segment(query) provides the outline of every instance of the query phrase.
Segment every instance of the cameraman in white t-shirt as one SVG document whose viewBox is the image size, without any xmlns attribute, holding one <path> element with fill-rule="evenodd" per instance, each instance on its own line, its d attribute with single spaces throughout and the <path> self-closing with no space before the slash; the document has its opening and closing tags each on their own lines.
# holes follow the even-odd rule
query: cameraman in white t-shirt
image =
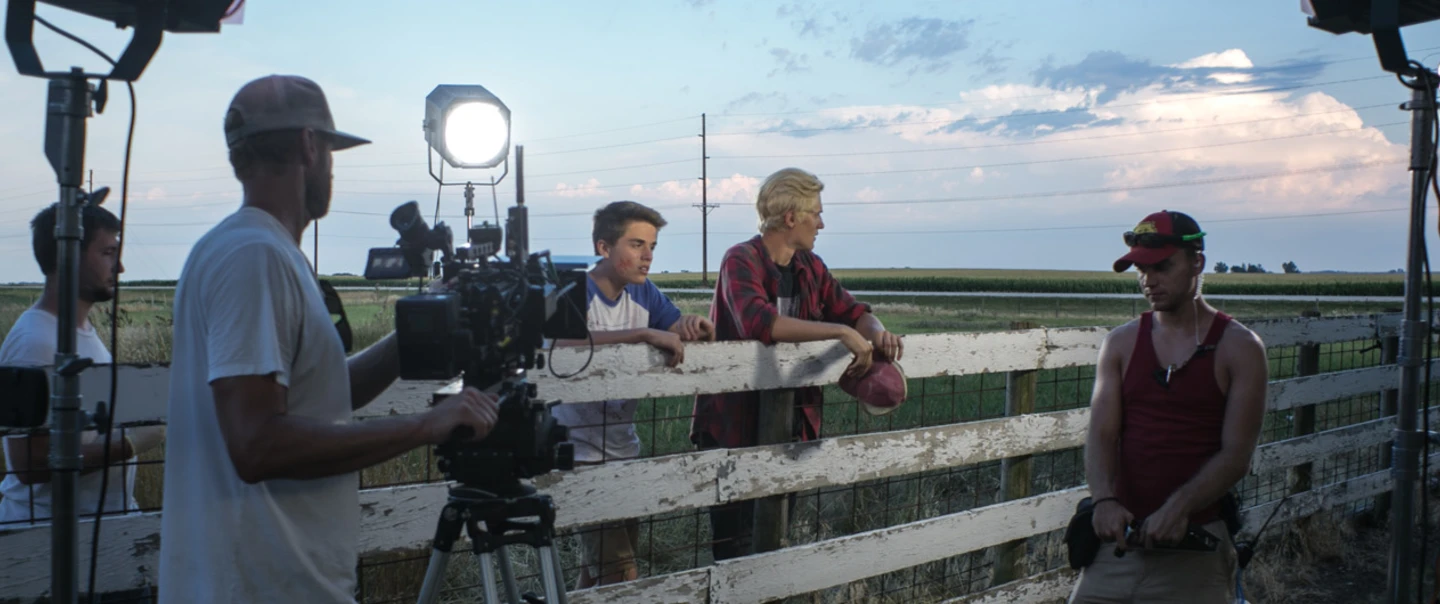
<svg viewBox="0 0 1440 604">
<path fill-rule="evenodd" d="M 233 169 L 243 188 L 243 205 L 196 242 L 179 277 L 174 303 L 174 332 L 168 422 L 174 429 L 166 454 L 159 576 L 160 602 L 219 604 L 265 602 L 354 603 L 360 523 L 358 471 L 412 450 L 448 441 L 459 427 L 469 427 L 475 439 L 486 437 L 496 421 L 496 398 L 469 387 L 422 414 L 352 422 L 352 411 L 370 402 L 398 379 L 399 359 L 394 333 L 349 359 L 299 241 L 308 225 L 327 214 L 331 197 L 332 153 L 370 141 L 336 131 L 324 93 L 315 82 L 296 76 L 267 76 L 248 83 L 235 94 L 223 123 Z"/>
<path fill-rule="evenodd" d="M 59 291 L 55 229 L 58 204 L 51 204 L 31 220 L 33 253 L 46 281 L 39 299 L 19 316 L 0 346 L 0 366 L 53 367 L 57 346 Z M 76 354 L 99 364 L 110 364 L 113 358 L 87 317 L 94 304 L 110 301 L 114 296 L 118 274 L 124 270 L 117 257 L 121 224 L 112 213 L 99 206 L 85 206 L 82 213 L 83 239 L 81 245 L 76 313 Z M 50 445 L 49 434 L 6 435 L 3 448 L 8 471 L 0 482 L 0 530 L 13 523 L 44 521 L 51 517 L 51 490 L 48 460 Z M 133 497 L 136 456 L 159 445 L 165 434 L 163 425 L 115 430 L 111 438 L 104 512 L 136 511 L 138 507 Z M 77 513 L 93 516 L 99 504 L 105 437 L 97 431 L 88 430 L 81 433 L 84 465 L 77 488 Z"/>
</svg>

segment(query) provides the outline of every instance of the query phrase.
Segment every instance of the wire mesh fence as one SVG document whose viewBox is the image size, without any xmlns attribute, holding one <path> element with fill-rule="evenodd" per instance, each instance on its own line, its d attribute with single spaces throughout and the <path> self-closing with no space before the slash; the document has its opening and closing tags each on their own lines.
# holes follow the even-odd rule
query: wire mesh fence
<svg viewBox="0 0 1440 604">
<path fill-rule="evenodd" d="M 1000 461 L 792 493 L 787 499 L 791 518 L 786 535 L 789 547 L 813 543 L 987 506 L 1002 501 Z M 910 379 L 910 396 L 900 409 L 883 417 L 867 414 L 859 403 L 834 385 L 825 387 L 821 437 L 851 436 L 994 419 L 1006 416 L 1007 374 L 1000 373 Z M 804 595 L 795 602 L 878 602 L 921 601 L 976 592 L 990 586 L 994 574 L 995 548 L 988 548 Z M 714 564 L 710 510 L 693 508 L 635 519 L 634 578 L 653 577 Z M 689 396 L 638 400 L 634 421 L 643 459 L 696 450 L 689 437 L 694 401 Z M 364 556 L 359 566 L 361 602 L 414 601 L 429 558 L 428 548 Z M 1036 371 L 1034 413 L 1087 408 L 1096 377 L 1093 365 Z M 360 473 L 362 489 L 441 482 L 432 450 L 423 447 Z M 1085 483 L 1083 448 L 1075 447 L 1030 456 L 1032 494 L 1081 486 Z M 1334 453 L 1313 463 L 1312 489 L 1384 470 L 1383 446 Z M 1381 418 L 1385 399 L 1379 392 L 1314 405 L 1314 431 L 1323 431 Z M 1386 362 L 1378 340 L 1360 340 L 1318 346 L 1318 371 L 1327 372 L 1378 366 Z M 137 503 L 116 513 L 159 510 L 163 450 L 131 462 L 134 478 L 119 486 L 134 489 Z M 563 530 L 556 540 L 566 586 L 579 586 L 587 559 L 583 536 L 599 534 L 600 527 L 589 526 Z M 1246 507 L 1277 500 L 1291 492 L 1293 476 L 1285 469 L 1245 477 L 1237 489 Z M 1026 538 L 1024 568 L 1032 574 L 1065 566 L 1064 546 L 1058 531 Z M 477 559 L 457 553 L 449 563 L 444 601 L 470 601 L 480 578 Z M 1270 348 L 1270 379 L 1287 379 L 1300 374 L 1301 347 Z M 1296 437 L 1294 409 L 1266 413 L 1261 443 Z M 539 591 L 538 565 L 530 553 L 517 549 L 513 558 L 523 590 Z M 1373 508 L 1373 499 L 1352 506 L 1356 512 Z M 1060 306 L 1060 318 L 1072 318 L 1068 301 Z M 1129 303 L 1104 306 L 1122 313 Z M 1045 323 L 1038 310 L 1028 320 Z"/>
</svg>

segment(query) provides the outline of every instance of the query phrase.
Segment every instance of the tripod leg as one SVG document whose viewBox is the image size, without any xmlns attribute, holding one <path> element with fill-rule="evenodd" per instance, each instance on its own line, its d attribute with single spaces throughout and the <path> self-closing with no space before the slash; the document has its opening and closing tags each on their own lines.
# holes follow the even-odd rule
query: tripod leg
<svg viewBox="0 0 1440 604">
<path fill-rule="evenodd" d="M 500 604 L 500 600 L 494 573 L 492 553 L 486 552 L 482 552 L 480 555 L 480 568 L 482 576 L 482 583 L 485 599 L 485 604 Z M 510 602 L 517 602 L 520 600 L 516 599 Z"/>
<path fill-rule="evenodd" d="M 437 596 L 444 579 L 444 574 L 451 552 L 438 549 L 433 550 L 427 569 L 418 600 L 418 604 L 434 604 Z"/>
<path fill-rule="evenodd" d="M 510 602 L 521 602 L 519 588 L 514 576 L 513 568 L 509 554 L 507 549 L 503 548 L 498 550 L 501 576 Z"/>
<path fill-rule="evenodd" d="M 432 553 L 418 600 L 418 604 L 434 604 L 444 580 L 445 570 L 455 542 L 458 538 L 464 521 L 461 506 L 450 502 L 442 511 L 441 518 L 437 526 Z"/>
<path fill-rule="evenodd" d="M 538 556 L 541 568 L 542 579 L 546 593 L 546 603 L 551 604 L 566 604 L 566 591 L 561 579 L 559 559 L 557 554 L 550 545 L 545 545 L 538 548 Z"/>
</svg>

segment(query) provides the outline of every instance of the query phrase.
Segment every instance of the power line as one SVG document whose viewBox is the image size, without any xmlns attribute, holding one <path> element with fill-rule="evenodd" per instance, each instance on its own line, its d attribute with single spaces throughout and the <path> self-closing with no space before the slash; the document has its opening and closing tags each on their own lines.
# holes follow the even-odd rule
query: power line
<svg viewBox="0 0 1440 604">
<path fill-rule="evenodd" d="M 1382 108 L 1395 108 L 1394 102 L 1357 107 L 1296 114 L 1288 116 L 1206 124 L 1176 128 L 1073 137 L 989 144 L 900 150 L 832 153 L 755 155 L 725 155 L 711 156 L 712 159 L 768 159 L 818 157 L 845 157 L 926 153 L 1042 145 L 1141 136 L 1216 128 L 1297 119 L 1297 118 Z"/>
<path fill-rule="evenodd" d="M 895 205 L 950 203 L 968 203 L 992 201 L 1006 201 L 1061 197 L 1186 187 L 1235 182 L 1262 180 L 1279 177 L 1312 173 L 1350 170 L 1389 165 L 1402 165 L 1409 162 L 1392 160 L 1333 165 L 1261 174 L 1167 182 L 1136 185 L 1017 194 L 925 199 L 823 202 L 827 206 L 850 206 Z M 718 205 L 733 206 L 751 206 L 743 203 L 726 203 Z"/>
<path fill-rule="evenodd" d="M 544 156 L 565 154 L 598 150 L 610 149 L 634 146 L 679 140 L 687 140 L 693 137 L 693 135 L 680 136 L 625 143 L 612 144 L 608 145 L 582 148 L 556 151 L 532 153 L 528 155 L 537 156 Z"/>
<path fill-rule="evenodd" d="M 1014 113 L 910 122 L 855 124 L 826 127 L 755 130 L 747 131 L 714 133 L 715 136 L 730 136 L 825 132 L 938 124 L 951 124 L 1001 119 L 1015 119 L 1072 113 L 1077 107 L 1064 109 L 1040 111 L 1020 114 Z M 1392 76 L 1372 76 L 1366 77 L 1290 86 L 1276 87 L 1247 91 L 1226 91 L 1217 93 L 1189 95 L 1183 94 L 1171 99 L 1157 99 L 1141 102 L 1105 105 L 1104 109 L 1113 109 L 1189 101 L 1197 99 L 1263 94 L 1329 85 L 1379 80 L 1392 78 Z"/>
<path fill-rule="evenodd" d="M 1362 130 L 1370 127 L 1379 128 L 1410 125 L 1409 121 L 1404 121 L 1370 126 L 1364 126 L 1327 131 L 1281 136 L 1259 138 L 1171 148 L 1041 160 L 1020 161 L 944 167 L 867 171 L 817 174 L 825 177 L 932 172 L 1035 165 L 1125 157 L 1224 147 L 1324 135 Z"/>
<path fill-rule="evenodd" d="M 968 105 L 992 102 L 1002 102 L 1040 98 L 1051 98 L 1061 96 L 1057 91 L 1041 93 L 974 100 L 950 101 L 931 103 L 915 103 L 906 105 L 913 107 L 934 107 Z M 753 117 L 764 117 L 788 115 L 816 114 L 834 110 L 844 107 L 833 107 L 810 110 L 748 113 L 737 114 L 731 113 L 718 114 L 722 118 Z M 1305 63 L 1275 64 L 1266 67 L 1286 67 L 1290 68 L 1309 67 L 1323 67 L 1338 64 L 1359 61 L 1374 60 L 1374 55 L 1368 55 L 1336 60 Z M 1415 49 L 1410 52 L 1416 53 L 1434 50 L 1440 50 L 1440 46 L 1427 48 Z"/>
<path fill-rule="evenodd" d="M 604 172 L 635 169 L 694 162 L 694 159 L 682 159 L 660 162 L 621 166 L 606 168 L 578 170 L 529 175 L 535 177 L 543 177 Z"/>
<path fill-rule="evenodd" d="M 1036 227 L 1026 227 L 974 229 L 877 231 L 850 231 L 838 232 L 824 231 L 823 235 L 863 236 L 876 235 L 932 235 L 1034 232 L 1077 230 L 1132 228 L 1134 223 L 1125 224 Z M 1266 221 L 1356 215 L 1408 211 L 1410 207 L 1396 207 L 1376 209 L 1333 212 L 1266 216 L 1224 219 L 1207 219 L 1206 224 Z"/>
<path fill-rule="evenodd" d="M 540 142 L 573 138 L 631 130 L 692 120 L 692 117 L 682 117 L 661 121 L 597 131 L 541 138 L 529 139 L 529 143 Z"/>
</svg>

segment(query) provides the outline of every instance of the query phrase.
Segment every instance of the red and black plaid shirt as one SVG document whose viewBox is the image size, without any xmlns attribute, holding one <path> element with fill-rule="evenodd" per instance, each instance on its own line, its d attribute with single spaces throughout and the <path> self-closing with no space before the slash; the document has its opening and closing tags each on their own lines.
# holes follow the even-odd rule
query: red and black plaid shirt
<svg viewBox="0 0 1440 604">
<path fill-rule="evenodd" d="M 759 235 L 732 247 L 726 253 L 717 272 L 717 284 L 710 315 L 715 327 L 717 341 L 757 340 L 767 345 L 774 344 L 772 329 L 779 312 L 776 304 L 781 276 L 779 268 L 769 256 Z M 794 319 L 840 323 L 853 327 L 870 309 L 869 305 L 857 301 L 839 284 L 819 257 L 809 251 L 797 251 L 794 256 Z M 697 395 L 691 432 L 692 442 L 704 446 L 706 439 L 727 448 L 756 445 L 758 391 Z M 796 432 L 804 441 L 818 438 L 822 417 L 823 394 L 820 386 L 793 389 L 797 411 Z"/>
</svg>

